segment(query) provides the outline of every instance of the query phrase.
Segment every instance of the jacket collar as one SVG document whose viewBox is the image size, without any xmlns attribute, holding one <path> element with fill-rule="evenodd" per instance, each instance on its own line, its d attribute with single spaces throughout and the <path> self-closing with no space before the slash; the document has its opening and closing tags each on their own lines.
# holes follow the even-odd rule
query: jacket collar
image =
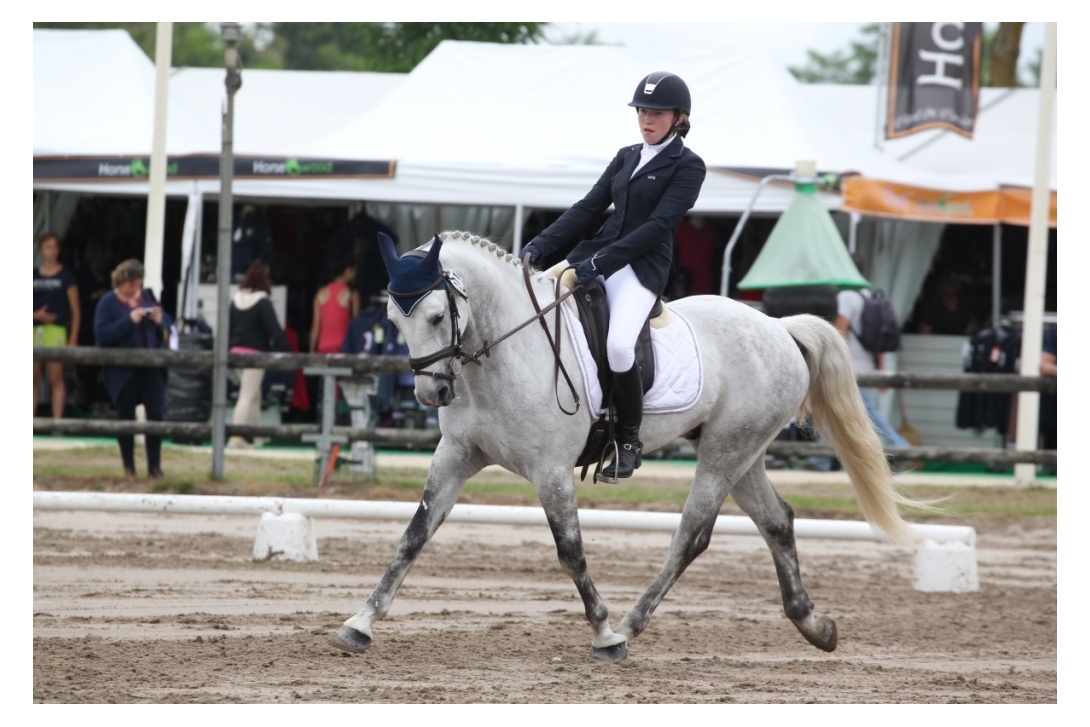
<svg viewBox="0 0 1090 727">
<path fill-rule="evenodd" d="M 677 161 L 683 152 L 684 144 L 680 135 L 675 135 L 668 145 L 663 149 L 640 170 L 639 175 L 643 175 L 650 171 L 664 167 Z M 632 147 L 633 153 L 626 162 L 625 167 L 630 178 L 640 159 L 640 155 L 643 145 L 639 144 Z"/>
</svg>

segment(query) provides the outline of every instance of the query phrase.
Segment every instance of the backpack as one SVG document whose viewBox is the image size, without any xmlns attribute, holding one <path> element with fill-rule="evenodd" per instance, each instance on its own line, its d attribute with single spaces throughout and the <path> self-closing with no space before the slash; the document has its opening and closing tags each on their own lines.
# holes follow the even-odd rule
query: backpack
<svg viewBox="0 0 1090 727">
<path fill-rule="evenodd" d="M 870 296 L 864 295 L 862 291 L 858 291 L 865 303 L 860 317 L 860 331 L 853 331 L 864 349 L 875 354 L 899 350 L 901 343 L 901 328 L 891 301 L 880 291 L 874 290 Z"/>
</svg>

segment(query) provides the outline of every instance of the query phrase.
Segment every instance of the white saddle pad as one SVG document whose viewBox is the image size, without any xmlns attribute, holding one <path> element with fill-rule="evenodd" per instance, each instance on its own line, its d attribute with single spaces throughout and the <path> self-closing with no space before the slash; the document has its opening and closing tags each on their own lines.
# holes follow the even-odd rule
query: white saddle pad
<svg viewBox="0 0 1090 727">
<path fill-rule="evenodd" d="M 652 327 L 650 332 L 655 361 L 655 379 L 653 385 L 644 397 L 644 412 L 649 413 L 665 413 L 685 411 L 693 406 L 701 395 L 703 380 L 702 362 L 695 336 L 689 323 L 672 308 L 670 322 L 662 328 Z M 579 360 L 585 384 L 586 401 L 591 410 L 600 415 L 605 411 L 602 402 L 603 394 L 598 378 L 597 366 L 593 359 L 573 300 L 569 298 L 561 306 L 565 323 L 572 345 L 579 354 Z"/>
</svg>

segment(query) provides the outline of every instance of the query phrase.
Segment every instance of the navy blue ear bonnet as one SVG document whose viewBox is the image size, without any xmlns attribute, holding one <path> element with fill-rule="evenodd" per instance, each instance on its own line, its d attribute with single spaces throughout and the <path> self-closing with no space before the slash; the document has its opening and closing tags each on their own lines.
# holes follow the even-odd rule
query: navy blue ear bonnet
<svg viewBox="0 0 1090 727">
<path fill-rule="evenodd" d="M 416 250 L 409 252 L 403 257 L 398 257 L 396 247 L 391 238 L 380 231 L 378 234 L 380 249 L 388 271 L 390 280 L 388 291 L 392 300 L 404 315 L 408 316 L 419 302 L 432 290 L 445 289 L 445 277 L 439 261 L 439 252 L 442 246 L 442 240 L 436 235 L 429 251 Z"/>
</svg>

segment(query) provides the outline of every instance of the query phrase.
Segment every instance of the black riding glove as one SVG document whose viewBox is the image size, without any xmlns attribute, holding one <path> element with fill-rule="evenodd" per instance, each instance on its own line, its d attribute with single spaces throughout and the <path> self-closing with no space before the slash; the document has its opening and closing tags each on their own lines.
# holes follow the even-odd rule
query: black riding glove
<svg viewBox="0 0 1090 727">
<path fill-rule="evenodd" d="M 581 285 L 594 280 L 602 273 L 594 266 L 593 257 L 585 260 L 577 264 L 576 269 L 576 284 Z"/>
<path fill-rule="evenodd" d="M 526 255 L 529 254 L 529 264 L 534 265 L 541 259 L 542 255 L 538 247 L 532 242 L 521 249 L 520 259 L 525 259 Z"/>
</svg>

